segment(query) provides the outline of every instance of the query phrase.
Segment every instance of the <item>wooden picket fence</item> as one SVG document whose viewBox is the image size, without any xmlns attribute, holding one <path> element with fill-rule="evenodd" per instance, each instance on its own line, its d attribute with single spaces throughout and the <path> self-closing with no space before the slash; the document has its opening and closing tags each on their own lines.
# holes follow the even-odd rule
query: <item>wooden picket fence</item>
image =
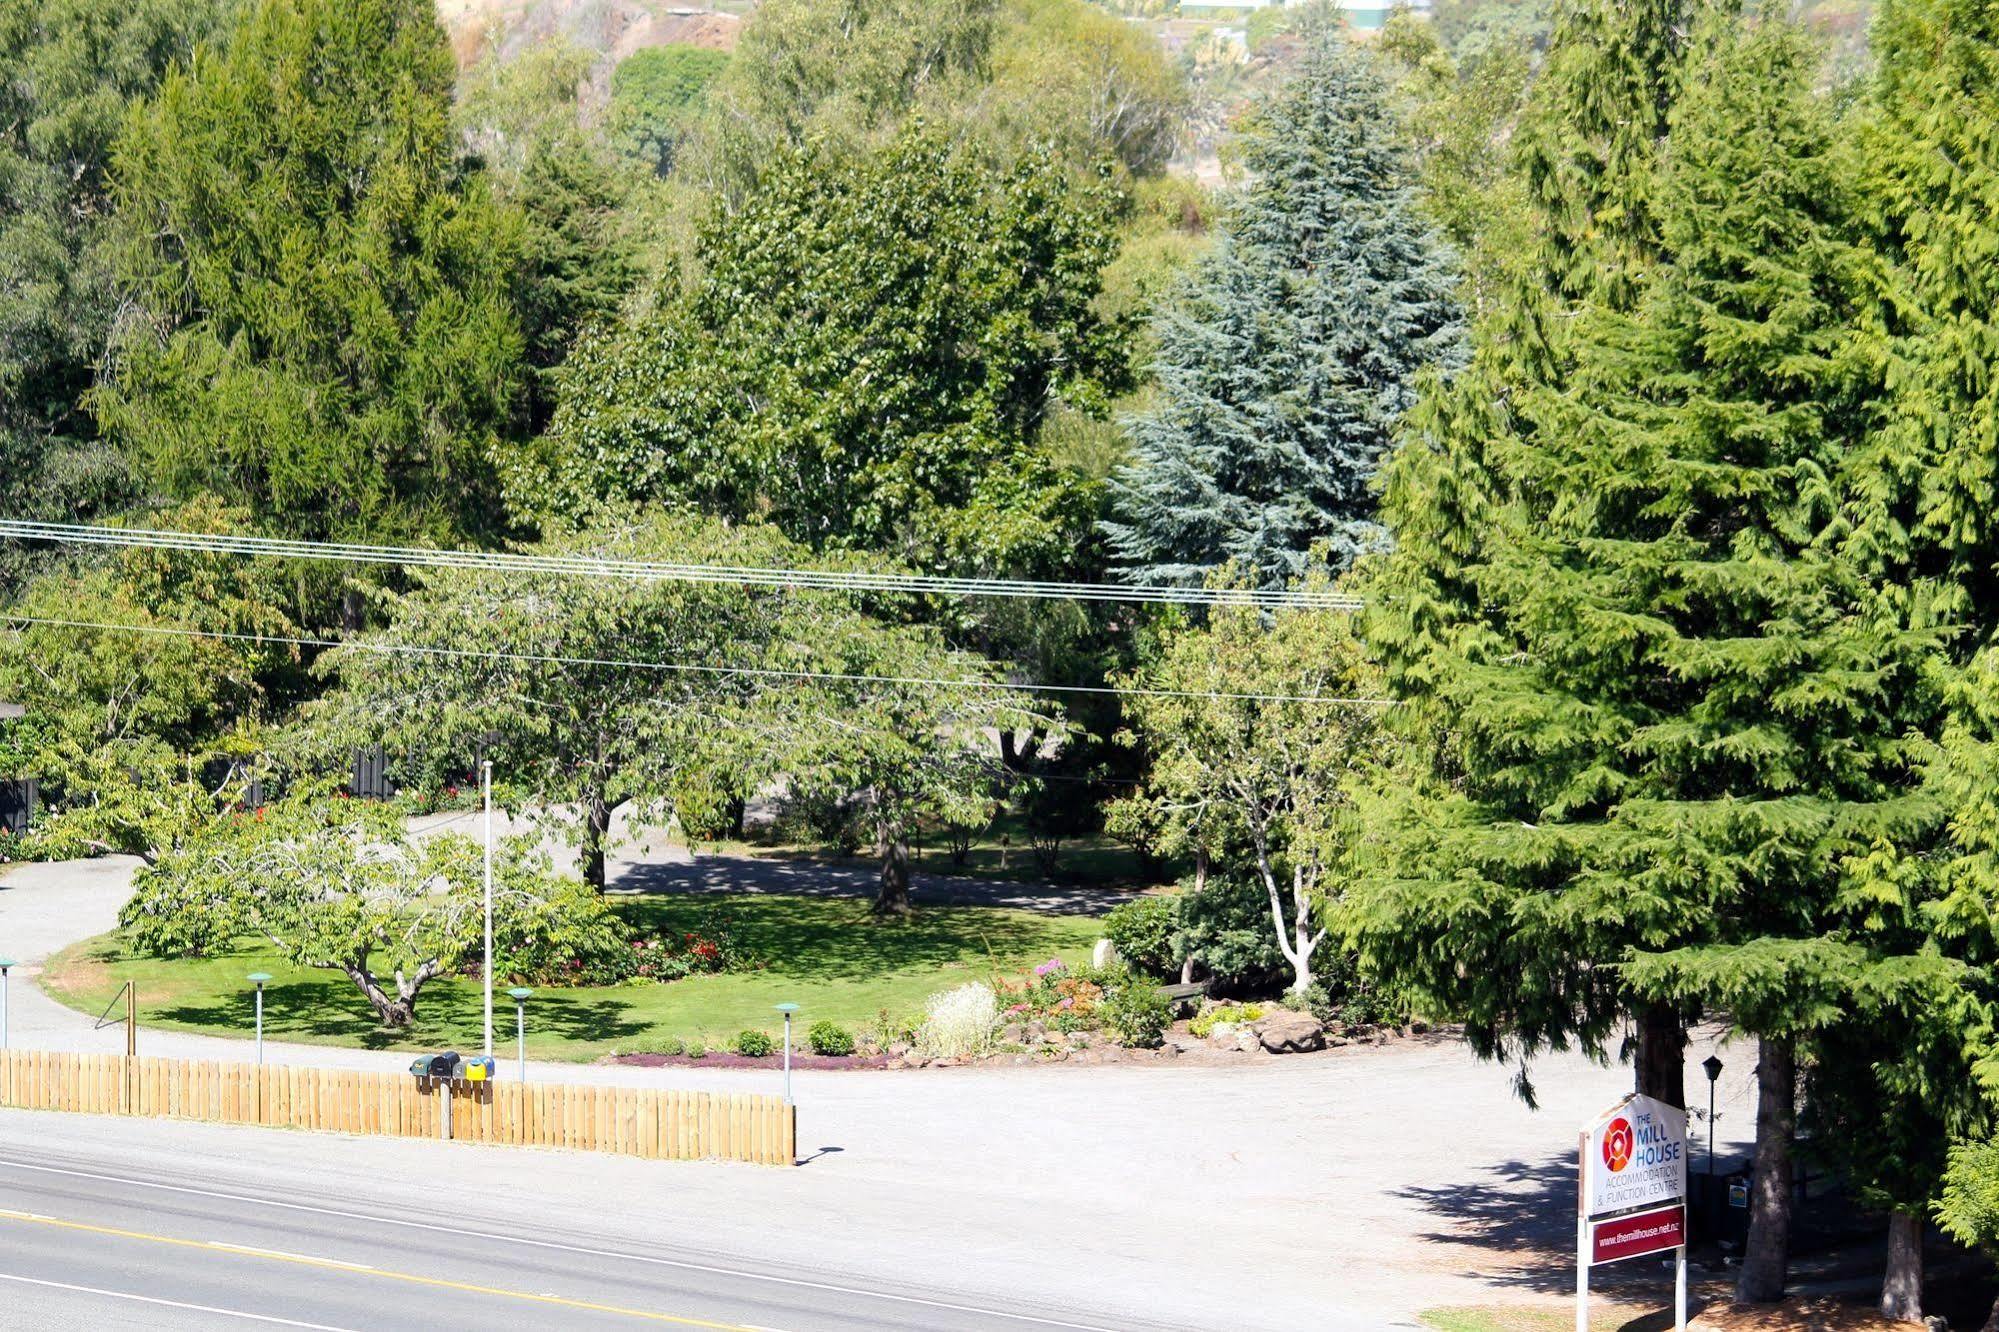
<svg viewBox="0 0 1999 1332">
<path fill-rule="evenodd" d="M 796 1111 L 780 1097 L 498 1081 L 450 1083 L 448 1129 L 442 1081 L 397 1074 L 107 1055 L 14 1051 L 0 1053 L 0 1106 L 102 1114 L 122 1114 L 338 1132 L 599 1151 L 656 1159 L 734 1161 L 787 1166 L 796 1162 Z"/>
</svg>

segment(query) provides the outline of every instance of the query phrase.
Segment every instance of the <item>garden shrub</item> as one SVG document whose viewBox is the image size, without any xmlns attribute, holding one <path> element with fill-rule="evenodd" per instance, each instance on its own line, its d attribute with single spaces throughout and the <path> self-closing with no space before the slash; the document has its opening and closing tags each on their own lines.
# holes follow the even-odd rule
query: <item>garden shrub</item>
<svg viewBox="0 0 1999 1332">
<path fill-rule="evenodd" d="M 1229 1003 L 1211 1007 L 1196 1016 L 1189 1024 L 1190 1033 L 1198 1038 L 1204 1039 L 1211 1035 L 1215 1026 L 1225 1022 L 1239 1025 L 1254 1021 L 1264 1016 L 1267 1010 L 1262 1004 L 1237 1004 Z"/>
<path fill-rule="evenodd" d="M 701 1038 L 696 1038 L 687 1042 L 685 1049 L 686 1056 L 693 1059 L 700 1059 L 705 1057 L 708 1052 L 708 1047 Z"/>
<path fill-rule="evenodd" d="M 1107 991 L 1099 1012 L 1103 1027 L 1119 1045 L 1131 1048 L 1149 1048 L 1158 1046 L 1171 1019 L 1171 1001 L 1162 993 L 1153 978 L 1134 971 Z"/>
<path fill-rule="evenodd" d="M 1236 994 L 1278 990 L 1292 978 L 1292 972 L 1276 944 L 1267 893 L 1261 883 L 1246 875 L 1215 875 L 1200 892 L 1185 891 L 1175 899 L 1174 955 L 1193 958 L 1210 976 L 1217 991 Z"/>
<path fill-rule="evenodd" d="M 1127 963 L 1140 970 L 1161 977 L 1171 975 L 1177 967 L 1178 955 L 1174 947 L 1176 904 L 1173 897 L 1149 896 L 1120 904 L 1106 915 L 1103 922 L 1104 934 Z"/>
<path fill-rule="evenodd" d="M 829 1019 L 823 1019 L 814 1023 L 808 1033 L 808 1044 L 813 1053 L 824 1056 L 842 1056 L 854 1054 L 856 1047 L 855 1038 L 849 1031 Z"/>
<path fill-rule="evenodd" d="M 990 1050 L 999 1021 L 999 1007 L 993 988 L 981 982 L 973 982 L 932 996 L 926 1006 L 926 1014 L 916 1033 L 918 1048 L 931 1057 L 967 1058 L 985 1054 Z"/>
<path fill-rule="evenodd" d="M 776 1048 L 776 1044 L 770 1035 L 764 1031 L 753 1029 L 747 1029 L 738 1033 L 734 1041 L 734 1051 L 739 1055 L 758 1058 L 772 1054 Z"/>
</svg>

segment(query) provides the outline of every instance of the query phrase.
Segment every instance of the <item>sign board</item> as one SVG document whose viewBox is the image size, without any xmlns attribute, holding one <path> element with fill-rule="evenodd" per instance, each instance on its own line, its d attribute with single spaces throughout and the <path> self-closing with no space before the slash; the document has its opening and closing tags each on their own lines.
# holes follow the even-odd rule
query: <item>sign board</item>
<svg viewBox="0 0 1999 1332">
<path fill-rule="evenodd" d="M 1592 1223 L 1591 1264 L 1598 1265 L 1676 1249 L 1685 1243 L 1685 1210 L 1683 1205 L 1677 1204 L 1667 1208 L 1623 1216 Z"/>
<path fill-rule="evenodd" d="M 1583 1127 L 1579 1136 L 1577 1240 L 1577 1332 L 1588 1332 L 1588 1272 L 1594 1266 L 1662 1252 L 1675 1253 L 1675 1328 L 1686 1328 L 1686 1112 L 1646 1096 L 1632 1094 Z"/>
<path fill-rule="evenodd" d="M 1686 1114 L 1653 1098 L 1633 1095 L 1608 1112 L 1585 1129 L 1583 1148 L 1584 1200 L 1586 1215 L 1592 1220 L 1683 1202 L 1686 1195 Z"/>
</svg>

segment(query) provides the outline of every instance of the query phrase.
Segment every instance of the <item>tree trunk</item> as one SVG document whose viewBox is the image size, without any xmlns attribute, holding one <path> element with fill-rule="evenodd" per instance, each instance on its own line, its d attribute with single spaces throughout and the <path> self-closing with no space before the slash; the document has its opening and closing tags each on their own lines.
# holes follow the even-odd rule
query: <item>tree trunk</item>
<svg viewBox="0 0 1999 1332">
<path fill-rule="evenodd" d="M 593 786 L 587 796 L 582 854 L 582 875 L 586 883 L 600 893 L 606 888 L 606 844 L 610 820 L 611 809 L 600 787 Z"/>
<path fill-rule="evenodd" d="M 1760 1041 L 1757 1067 L 1758 1095 L 1754 1168 L 1748 1237 L 1734 1296 L 1736 1304 L 1778 1301 L 1782 1298 L 1787 1272 L 1793 1177 L 1791 1151 L 1795 1122 L 1795 1054 L 1789 1039 L 1764 1038 Z"/>
<path fill-rule="evenodd" d="M 341 628 L 349 634 L 361 631 L 365 626 L 365 601 L 359 589 L 349 588 L 342 592 L 340 607 Z"/>
<path fill-rule="evenodd" d="M 726 810 L 733 837 L 740 842 L 745 837 L 746 831 L 747 799 L 742 797 L 732 797 L 727 803 Z"/>
<path fill-rule="evenodd" d="M 877 847 L 881 862 L 880 887 L 874 910 L 877 916 L 897 915 L 905 916 L 911 913 L 909 853 L 906 835 L 900 823 L 883 822 L 878 825 Z"/>
<path fill-rule="evenodd" d="M 406 1028 L 413 1024 L 415 999 L 415 987 L 409 987 L 407 992 L 391 996 L 381 986 L 365 965 L 344 965 L 341 969 L 349 976 L 377 1014 L 380 1025 L 392 1028 Z"/>
<path fill-rule="evenodd" d="M 1879 1306 L 1880 1311 L 1886 1318 L 1913 1323 L 1922 1323 L 1923 1251 L 1924 1221 L 1920 1212 L 1897 1210 L 1890 1212 L 1885 1276 Z"/>
<path fill-rule="evenodd" d="M 1209 853 L 1205 844 L 1196 846 L 1195 851 L 1194 891 L 1197 895 L 1205 889 L 1209 872 Z"/>
<path fill-rule="evenodd" d="M 1982 1332 L 1999 1332 L 1999 1299 L 1995 1299 L 1994 1304 L 1981 1331 Z"/>
<path fill-rule="evenodd" d="M 1686 1110 L 1685 1077 L 1686 1032 L 1679 1010 L 1670 1004 L 1646 1004 L 1636 1013 L 1635 1091 L 1682 1110 Z"/>
</svg>

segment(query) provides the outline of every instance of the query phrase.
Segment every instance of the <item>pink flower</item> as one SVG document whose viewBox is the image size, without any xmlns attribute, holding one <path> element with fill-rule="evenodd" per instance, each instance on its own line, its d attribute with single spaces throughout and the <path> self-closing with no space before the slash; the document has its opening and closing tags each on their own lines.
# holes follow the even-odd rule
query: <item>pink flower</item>
<svg viewBox="0 0 1999 1332">
<path fill-rule="evenodd" d="M 1046 976 L 1054 972 L 1064 969 L 1064 964 L 1060 958 L 1053 958 L 1035 968 L 1035 975 L 1040 976 Z"/>
</svg>

